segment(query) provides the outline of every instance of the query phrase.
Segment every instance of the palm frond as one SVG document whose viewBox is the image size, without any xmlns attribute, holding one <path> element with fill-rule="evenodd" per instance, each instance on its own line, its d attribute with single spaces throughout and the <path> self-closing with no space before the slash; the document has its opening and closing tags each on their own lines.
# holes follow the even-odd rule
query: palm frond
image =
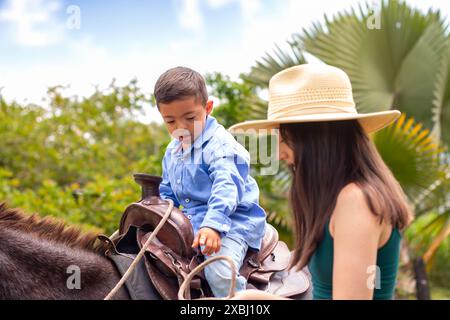
<svg viewBox="0 0 450 320">
<path fill-rule="evenodd" d="M 435 237 L 434 237 L 432 242 L 427 249 L 423 256 L 424 261 L 427 265 L 428 269 L 430 269 L 432 260 L 441 244 L 447 239 L 450 234 L 450 211 L 447 211 L 446 217 L 442 220 L 446 221 L 442 225 Z"/>
<path fill-rule="evenodd" d="M 396 178 L 402 186 L 411 203 L 415 203 L 417 198 L 421 197 L 421 194 L 438 181 L 445 179 L 448 164 L 443 163 L 443 158 L 445 158 L 445 149 L 433 139 L 428 129 L 424 129 L 420 123 L 417 123 L 411 118 L 407 120 L 405 114 L 402 114 L 398 121 L 387 128 L 379 132 L 374 135 L 374 141 L 381 156 Z"/>
<path fill-rule="evenodd" d="M 287 68 L 297 65 L 306 63 L 306 62 L 301 49 L 294 47 L 289 47 L 286 52 L 277 45 L 275 45 L 275 49 L 270 53 L 266 52 L 265 56 L 261 58 L 262 60 L 256 62 L 256 66 L 253 66 L 248 74 L 243 75 L 243 79 L 247 82 L 261 88 L 267 88 L 271 77 L 275 74 Z"/>
<path fill-rule="evenodd" d="M 443 68 L 441 69 L 437 79 L 436 85 L 435 96 L 433 102 L 434 109 L 433 110 L 433 121 L 435 124 L 434 130 L 433 130 L 436 137 L 441 139 L 448 145 L 450 145 L 450 37 L 448 37 L 447 44 L 448 51 L 447 58 L 444 62 Z"/>
<path fill-rule="evenodd" d="M 339 14 L 331 18 L 326 17 L 324 24 L 315 24 L 310 28 L 294 36 L 293 45 L 312 54 L 326 63 L 341 68 L 347 72 L 352 82 L 355 101 L 360 112 L 368 112 L 386 110 L 395 108 L 409 114 L 429 128 L 433 128 L 432 113 L 435 108 L 433 104 L 438 76 L 446 62 L 447 48 L 447 33 L 445 23 L 438 12 L 431 11 L 426 14 L 410 7 L 404 2 L 392 0 L 381 2 L 381 9 L 374 13 L 367 4 L 365 9 L 360 6 L 359 12 L 353 10 Z M 381 29 L 369 29 L 368 20 L 377 13 L 381 22 Z"/>
</svg>

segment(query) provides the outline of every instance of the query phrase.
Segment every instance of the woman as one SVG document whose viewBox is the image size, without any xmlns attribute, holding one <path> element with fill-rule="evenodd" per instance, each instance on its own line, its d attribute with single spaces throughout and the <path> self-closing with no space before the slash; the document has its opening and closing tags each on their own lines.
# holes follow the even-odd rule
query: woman
<svg viewBox="0 0 450 320">
<path fill-rule="evenodd" d="M 275 75 L 269 83 L 269 104 L 267 120 L 247 121 L 231 127 L 231 131 L 243 133 L 245 129 L 279 129 L 279 160 L 285 161 L 291 170 L 293 176 L 290 194 L 290 202 L 294 216 L 296 241 L 292 266 L 300 268 L 308 265 L 312 276 L 314 299 L 393 299 L 399 258 L 401 231 L 407 226 L 412 216 L 402 189 L 381 158 L 367 134 L 381 129 L 397 119 L 401 112 L 395 110 L 364 114 L 357 113 L 353 99 L 350 80 L 343 70 L 327 65 L 316 66 L 306 64 L 287 69 Z M 237 299 L 275 299 L 278 297 L 257 291 L 249 290 L 237 294 Z"/>
</svg>

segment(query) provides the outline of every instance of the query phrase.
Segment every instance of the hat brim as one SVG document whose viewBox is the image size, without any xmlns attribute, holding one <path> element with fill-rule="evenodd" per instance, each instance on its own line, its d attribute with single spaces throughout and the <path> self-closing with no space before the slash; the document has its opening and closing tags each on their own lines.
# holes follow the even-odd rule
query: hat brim
<svg viewBox="0 0 450 320">
<path fill-rule="evenodd" d="M 237 131 L 245 131 L 251 129 L 255 130 L 255 133 L 259 133 L 260 130 L 265 129 L 267 130 L 279 128 L 280 124 L 291 123 L 320 122 L 352 120 L 358 120 L 363 129 L 368 133 L 375 132 L 384 128 L 395 121 L 401 114 L 401 112 L 397 110 L 391 110 L 387 111 L 361 114 L 356 113 L 352 114 L 348 113 L 330 113 L 307 115 L 285 118 L 286 119 L 281 118 L 276 120 L 257 120 L 241 122 L 230 127 L 228 130 L 233 133 L 240 133 Z"/>
</svg>

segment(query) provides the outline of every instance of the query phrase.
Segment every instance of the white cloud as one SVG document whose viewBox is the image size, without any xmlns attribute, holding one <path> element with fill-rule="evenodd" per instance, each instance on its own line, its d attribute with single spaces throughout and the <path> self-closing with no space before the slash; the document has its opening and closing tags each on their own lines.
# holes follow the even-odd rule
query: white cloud
<svg viewBox="0 0 450 320">
<path fill-rule="evenodd" d="M 260 0 L 239 0 L 241 8 L 242 16 L 244 18 L 244 22 L 246 18 L 251 18 L 260 11 L 261 7 L 261 3 Z"/>
<path fill-rule="evenodd" d="M 10 22 L 13 33 L 12 37 L 19 45 L 28 46 L 43 46 L 56 43 L 61 40 L 64 32 L 64 24 L 56 20 L 54 14 L 60 9 L 60 3 L 56 0 L 9 0 L 3 7 L 0 12 L 0 22 Z"/>
<path fill-rule="evenodd" d="M 204 12 L 207 8 L 218 9 L 231 5 L 238 5 L 240 9 L 241 31 L 236 36 L 235 48 L 222 57 L 204 57 L 202 61 L 203 66 L 209 71 L 221 71 L 235 78 L 242 72 L 249 70 L 256 60 L 263 56 L 266 51 L 270 51 L 276 43 L 282 47 L 286 46 L 286 42 L 294 32 L 300 32 L 302 27 L 306 27 L 313 21 L 321 20 L 325 10 L 329 15 L 358 3 L 358 0 L 342 0 L 338 2 L 333 0 L 309 2 L 294 0 L 284 1 L 273 6 L 263 6 L 262 0 L 177 0 L 180 10 L 178 11 L 179 19 L 180 27 L 195 26 L 197 28 L 189 28 L 195 31 L 192 38 L 176 40 L 171 43 L 171 48 L 181 50 L 187 50 L 196 44 L 200 47 L 204 30 Z M 185 22 L 191 20 L 191 25 Z M 213 65 L 215 70 L 210 70 Z M 217 63 L 218 59 L 222 59 Z"/>
<path fill-rule="evenodd" d="M 212 8 L 219 8 L 230 3 L 234 1 L 235 0 L 207 0 L 207 4 Z"/>
<path fill-rule="evenodd" d="M 204 22 L 202 9 L 201 5 L 214 9 L 219 9 L 233 3 L 238 3 L 241 8 L 243 18 L 250 18 L 260 7 L 260 0 L 172 0 L 177 11 L 178 21 L 182 28 L 194 30 L 198 31 L 202 30 L 204 26 Z"/>
<path fill-rule="evenodd" d="M 283 46 L 291 37 L 293 33 L 300 32 L 302 28 L 307 27 L 314 21 L 322 21 L 324 12 L 330 15 L 356 4 L 359 0 L 323 1 L 312 1 L 308 2 L 295 0 L 283 1 L 283 5 L 276 9 L 280 10 L 275 14 L 271 11 L 254 10 L 246 13 L 249 15 L 244 18 L 244 24 L 241 41 L 241 45 L 244 49 L 245 55 L 251 60 L 250 64 L 260 57 L 266 52 L 274 48 L 276 44 Z"/>
<path fill-rule="evenodd" d="M 440 10 L 443 15 L 449 17 L 450 15 L 450 1 L 442 0 L 429 0 L 425 1 L 421 0 L 408 0 L 407 3 L 412 6 L 420 9 L 424 11 L 425 12 L 429 10 L 430 8 L 434 10 Z"/>
<path fill-rule="evenodd" d="M 177 11 L 178 19 L 181 27 L 185 29 L 200 30 L 203 26 L 203 20 L 201 14 L 199 3 L 199 0 L 175 0 L 174 4 Z"/>
</svg>

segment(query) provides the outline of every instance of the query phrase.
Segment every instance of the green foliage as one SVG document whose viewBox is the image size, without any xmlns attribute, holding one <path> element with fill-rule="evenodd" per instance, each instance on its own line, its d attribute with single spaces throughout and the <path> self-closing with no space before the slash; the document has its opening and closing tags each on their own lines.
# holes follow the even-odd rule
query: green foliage
<svg viewBox="0 0 450 320">
<path fill-rule="evenodd" d="M 121 215 L 128 204 L 139 199 L 140 192 L 138 186 L 134 184 L 131 177 L 120 179 L 114 179 L 98 176 L 81 188 L 77 183 L 65 186 L 59 186 L 55 181 L 46 179 L 33 189 L 21 188 L 19 180 L 14 178 L 10 171 L 2 169 L 0 173 L 0 197 L 8 202 L 9 206 L 23 209 L 26 213 L 37 213 L 43 216 L 48 215 L 65 220 L 68 224 L 77 224 L 85 230 L 100 232 L 112 233 L 117 228 Z"/>
<path fill-rule="evenodd" d="M 374 141 L 380 154 L 399 182 L 413 205 L 415 205 L 417 200 L 422 198 L 422 194 L 432 185 L 438 181 L 442 181 L 446 179 L 445 174 L 450 166 L 442 161 L 448 157 L 441 145 L 433 139 L 428 129 L 424 129 L 422 123 L 417 123 L 411 118 L 407 119 L 404 113 L 398 120 L 387 128 L 378 132 L 374 136 Z M 440 204 L 444 204 L 444 199 L 441 199 Z M 435 198 L 434 206 L 438 205 Z"/>
<path fill-rule="evenodd" d="M 446 29 L 446 23 L 438 11 L 424 13 L 409 6 L 403 1 L 392 0 L 390 1 L 381 1 L 381 9 L 374 13 L 369 5 L 338 14 L 332 18 L 325 17 L 325 24 L 315 24 L 307 30 L 294 36 L 292 45 L 300 47 L 327 63 L 341 68 L 349 74 L 353 85 L 355 101 L 359 110 L 363 112 L 379 111 L 394 108 L 406 113 L 425 125 L 430 131 L 434 126 L 433 112 L 440 112 L 443 101 L 438 102 L 439 93 L 445 84 L 442 78 L 447 78 L 448 68 L 448 54 L 450 47 L 449 35 Z M 380 29 L 368 28 L 368 22 L 373 14 L 379 15 Z M 437 124 L 444 126 L 443 122 Z"/>
<path fill-rule="evenodd" d="M 286 50 L 282 50 L 277 46 L 272 53 L 268 53 L 252 67 L 251 72 L 243 77 L 247 82 L 262 88 L 266 87 L 271 76 L 280 71 L 293 65 L 306 63 L 303 52 L 307 52 L 325 63 L 338 67 L 347 72 L 352 83 L 356 106 L 360 112 L 384 111 L 393 108 L 406 113 L 431 130 L 448 145 L 450 141 L 450 59 L 450 37 L 447 26 L 448 22 L 442 17 L 439 11 L 431 11 L 424 13 L 407 5 L 404 1 L 392 0 L 383 0 L 379 11 L 374 12 L 369 4 L 337 13 L 334 17 L 324 16 L 324 22 L 314 22 L 312 26 L 293 35 Z M 369 21 L 376 15 L 381 23 L 380 29 L 369 28 Z"/>
<path fill-rule="evenodd" d="M 450 223 L 450 207 L 448 203 L 448 196 L 450 192 L 450 166 L 448 162 L 449 156 L 445 151 L 432 137 L 427 129 L 423 129 L 422 123 L 415 123 L 413 119 L 407 120 L 404 113 L 398 121 L 387 128 L 375 134 L 374 141 L 382 157 L 401 185 L 414 209 L 416 220 L 411 224 L 406 233 L 409 245 L 413 248 L 413 255 L 431 257 L 427 264 L 429 270 L 433 270 L 435 274 L 440 273 L 439 269 L 432 269 L 433 261 L 439 246 L 444 246 L 446 239 L 440 235 L 445 233 Z"/>
<path fill-rule="evenodd" d="M 213 73 L 206 76 L 206 82 L 210 89 L 210 95 L 219 99 L 220 105 L 213 109 L 213 114 L 221 124 L 227 128 L 236 123 L 247 120 L 254 119 L 261 119 L 266 117 L 265 102 L 258 97 L 256 93 L 256 89 L 252 86 L 242 81 L 231 81 L 229 77 L 219 73 Z"/>
<path fill-rule="evenodd" d="M 247 76 L 245 73 L 242 77 L 247 83 L 264 88 L 268 86 L 270 78 L 275 74 L 287 68 L 306 63 L 306 59 L 303 55 L 303 51 L 296 46 L 290 46 L 287 51 L 282 50 L 279 46 L 276 46 L 274 50 L 270 53 L 266 53 L 264 57 L 262 57 L 262 61 L 257 61 L 255 66 L 252 67 L 250 72 Z"/>
<path fill-rule="evenodd" d="M 140 193 L 139 188 L 132 179 L 132 173 L 143 172 L 161 175 L 161 159 L 169 138 L 164 127 L 157 124 L 146 125 L 136 120 L 136 115 L 142 113 L 144 107 L 150 108 L 147 98 L 139 90 L 134 80 L 126 86 L 118 87 L 113 84 L 103 92 L 97 91 L 89 98 L 64 97 L 61 87 L 50 88 L 48 92 L 49 106 L 45 108 L 37 105 L 22 106 L 0 100 L 0 134 L 2 147 L 0 149 L 0 199 L 7 201 L 10 206 L 21 207 L 27 211 L 64 218 L 69 222 L 80 224 L 88 228 L 96 228 L 111 232 L 117 228 L 120 217 L 127 205 L 139 199 Z"/>
</svg>

